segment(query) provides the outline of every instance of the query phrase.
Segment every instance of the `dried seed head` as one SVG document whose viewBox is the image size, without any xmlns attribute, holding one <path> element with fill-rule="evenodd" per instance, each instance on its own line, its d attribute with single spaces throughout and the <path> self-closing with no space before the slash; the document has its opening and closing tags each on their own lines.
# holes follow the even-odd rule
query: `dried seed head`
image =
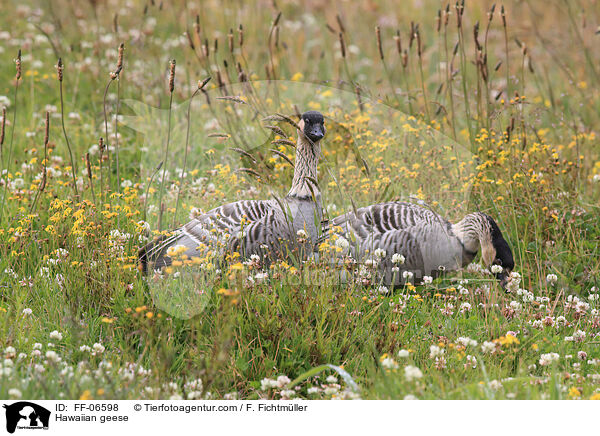
<svg viewBox="0 0 600 436">
<path fill-rule="evenodd" d="M 15 60 L 16 68 L 16 80 L 18 81 L 21 77 L 22 73 L 21 60 L 21 49 L 19 49 L 17 59 Z"/>
<path fill-rule="evenodd" d="M 273 27 L 277 26 L 281 18 L 282 14 L 281 10 L 277 15 L 273 23 L 272 27 Z"/>
<path fill-rule="evenodd" d="M 174 58 L 170 63 L 169 83 L 169 92 L 173 94 L 175 82 L 175 77 L 176 61 Z"/>
<path fill-rule="evenodd" d="M 402 58 L 402 64 L 403 68 L 406 68 L 408 63 L 408 53 L 406 49 L 403 51 Z"/>
<path fill-rule="evenodd" d="M 124 45 L 124 43 L 123 42 L 119 45 L 118 52 L 118 56 L 117 69 L 116 68 L 117 75 L 122 70 L 123 66 Z"/>
<path fill-rule="evenodd" d="M 210 51 L 207 38 L 206 40 L 205 38 L 203 45 L 202 43 L 202 52 L 204 57 L 208 58 L 210 53 Z"/>
<path fill-rule="evenodd" d="M 438 10 L 436 18 L 436 31 L 439 33 L 441 29 L 441 16 L 442 14 L 441 9 L 438 9 Z"/>
<path fill-rule="evenodd" d="M 401 37 L 400 32 L 398 29 L 394 38 L 394 39 L 396 43 L 397 52 L 401 55 L 402 51 Z"/>
<path fill-rule="evenodd" d="M 505 9 L 503 4 L 501 7 L 501 15 L 503 27 L 506 28 L 507 24 L 506 22 Z"/>
<path fill-rule="evenodd" d="M 211 77 L 210 76 L 202 80 L 198 81 L 198 89 L 202 90 L 211 79 Z"/>
<path fill-rule="evenodd" d="M 6 107 L 3 107 L 2 114 L 2 121 L 0 127 L 0 150 L 4 142 L 5 134 L 6 111 Z"/>
<path fill-rule="evenodd" d="M 91 183 L 92 179 L 92 173 L 90 161 L 89 154 L 89 152 L 87 152 L 85 156 L 87 172 L 88 177 Z"/>
<path fill-rule="evenodd" d="M 275 47 L 278 48 L 279 46 L 279 31 L 280 27 L 278 25 L 274 27 L 275 43 Z"/>
<path fill-rule="evenodd" d="M 379 50 L 380 59 L 382 60 L 384 59 L 384 55 L 382 46 L 381 35 L 380 27 L 378 26 L 376 26 L 375 30 L 377 42 L 378 52 Z"/>
<path fill-rule="evenodd" d="M 234 38 L 233 31 L 234 30 L 230 29 L 228 35 L 228 46 L 230 53 L 233 53 L 234 47 Z"/>
<path fill-rule="evenodd" d="M 340 31 L 340 32 L 345 33 L 345 28 L 341 18 L 339 14 L 336 15 L 336 20 L 338 24 Z"/>
<path fill-rule="evenodd" d="M 342 32 L 339 33 L 339 38 L 341 53 L 343 58 L 346 58 L 346 51 L 344 38 Z"/>
<path fill-rule="evenodd" d="M 44 142 L 44 146 L 47 146 L 49 139 L 49 124 L 50 124 L 49 120 L 50 118 L 49 111 L 46 112 L 45 121 L 45 129 Z"/>
<path fill-rule="evenodd" d="M 218 42 L 218 38 L 216 38 L 215 37 L 214 42 L 213 50 L 215 54 L 218 52 L 218 48 L 219 46 Z"/>
<path fill-rule="evenodd" d="M 58 59 L 57 68 L 57 73 L 58 79 L 61 83 L 63 80 L 63 67 L 62 58 L 60 58 Z"/>
<path fill-rule="evenodd" d="M 450 4 L 447 4 L 445 9 L 444 12 L 444 27 L 447 27 L 449 21 L 450 11 Z"/>
<path fill-rule="evenodd" d="M 494 3 L 487 14 L 488 20 L 488 25 L 492 22 L 495 10 L 496 5 Z"/>
<path fill-rule="evenodd" d="M 240 24 L 238 28 L 238 44 L 240 47 L 240 49 L 243 45 L 244 41 L 244 33 L 242 24 Z"/>
<path fill-rule="evenodd" d="M 105 149 L 105 146 L 104 141 L 102 137 L 99 138 L 99 144 L 98 142 L 100 154 L 101 154 L 101 156 Z"/>
</svg>

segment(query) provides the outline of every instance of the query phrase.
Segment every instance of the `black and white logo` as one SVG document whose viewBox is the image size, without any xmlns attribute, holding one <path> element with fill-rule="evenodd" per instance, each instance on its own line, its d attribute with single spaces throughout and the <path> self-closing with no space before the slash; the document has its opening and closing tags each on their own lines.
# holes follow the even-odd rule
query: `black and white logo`
<svg viewBox="0 0 600 436">
<path fill-rule="evenodd" d="M 48 429 L 51 412 L 45 408 L 34 403 L 25 401 L 21 401 L 8 405 L 2 405 L 6 410 L 6 428 L 9 433 L 14 433 L 16 429 L 26 429 L 30 430 L 41 429 Z"/>
</svg>

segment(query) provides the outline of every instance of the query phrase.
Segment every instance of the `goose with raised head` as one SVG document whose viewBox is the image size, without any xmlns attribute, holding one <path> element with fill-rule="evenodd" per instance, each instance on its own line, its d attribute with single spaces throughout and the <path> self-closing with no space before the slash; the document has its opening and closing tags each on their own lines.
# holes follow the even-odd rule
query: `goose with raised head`
<svg viewBox="0 0 600 436">
<path fill-rule="evenodd" d="M 173 255 L 183 255 L 188 259 L 203 257 L 210 250 L 219 253 L 220 257 L 237 252 L 244 258 L 248 258 L 252 255 L 257 255 L 271 259 L 288 257 L 294 251 L 306 255 L 312 251 L 319 234 L 322 217 L 321 195 L 317 184 L 317 167 L 321 153 L 321 141 L 326 132 L 323 115 L 315 111 L 308 111 L 301 115 L 297 131 L 298 136 L 292 185 L 290 191 L 283 199 L 259 200 L 244 200 L 222 205 L 197 217 L 173 232 L 171 236 L 153 241 L 140 249 L 138 255 L 142 270 L 146 273 L 151 267 L 154 271 L 171 264 Z"/>
<path fill-rule="evenodd" d="M 382 274 L 387 285 L 401 284 L 406 281 L 404 270 L 412 273 L 413 277 L 436 276 L 442 271 L 452 271 L 465 267 L 472 262 L 480 249 L 484 265 L 491 268 L 501 285 L 505 285 L 509 275 L 514 267 L 512 251 L 495 221 L 489 216 L 480 212 L 468 214 L 460 222 L 453 224 L 429 209 L 412 203 L 402 202 L 387 202 L 368 206 L 335 218 L 329 223 L 329 230 L 325 234 L 335 233 L 349 242 L 337 245 L 347 246 L 346 253 L 360 261 L 370 259 L 378 262 L 378 271 Z"/>
</svg>

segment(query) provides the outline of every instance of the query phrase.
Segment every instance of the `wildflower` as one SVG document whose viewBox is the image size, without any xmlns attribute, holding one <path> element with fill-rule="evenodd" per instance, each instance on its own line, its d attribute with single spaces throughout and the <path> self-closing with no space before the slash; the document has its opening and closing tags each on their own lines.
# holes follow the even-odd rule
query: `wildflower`
<svg viewBox="0 0 600 436">
<path fill-rule="evenodd" d="M 409 271 L 403 271 L 402 276 L 407 282 L 410 282 L 412 279 L 414 275 L 413 272 Z"/>
<path fill-rule="evenodd" d="M 586 360 L 587 358 L 587 353 L 584 351 L 579 351 L 577 354 L 578 358 L 581 360 Z"/>
<path fill-rule="evenodd" d="M 52 331 L 49 336 L 50 338 L 51 339 L 58 340 L 58 341 L 62 340 L 63 337 L 61 333 L 56 330 Z"/>
<path fill-rule="evenodd" d="M 496 343 L 488 341 L 484 341 L 481 347 L 482 352 L 485 353 L 490 353 L 496 350 Z"/>
<path fill-rule="evenodd" d="M 277 381 L 267 378 L 263 378 L 261 381 L 261 390 L 265 391 L 266 390 L 277 387 Z"/>
<path fill-rule="evenodd" d="M 423 276 L 422 280 L 423 284 L 431 284 L 433 281 L 433 277 L 429 276 L 425 275 L 427 276 Z"/>
<path fill-rule="evenodd" d="M 386 355 L 385 356 L 381 361 L 382 366 L 386 369 L 391 370 L 397 369 L 398 365 L 394 359 Z"/>
<path fill-rule="evenodd" d="M 392 256 L 392 263 L 395 265 L 403 265 L 406 259 L 405 257 L 398 253 L 394 253 Z"/>
<path fill-rule="evenodd" d="M 330 375 L 326 378 L 326 382 L 330 384 L 337 383 L 338 381 L 336 377 L 332 375 Z"/>
<path fill-rule="evenodd" d="M 105 351 L 105 347 L 102 344 L 98 343 L 94 343 L 92 347 L 94 352 L 94 354 L 100 354 L 104 352 Z"/>
<path fill-rule="evenodd" d="M 556 274 L 548 274 L 546 277 L 546 282 L 552 286 L 556 284 L 558 280 L 558 278 Z"/>
<path fill-rule="evenodd" d="M 502 272 L 502 266 L 498 265 L 492 265 L 491 268 L 491 272 L 495 274 L 498 274 Z"/>
<path fill-rule="evenodd" d="M 464 314 L 464 313 L 469 312 L 470 312 L 472 308 L 471 304 L 467 302 L 462 302 L 460 308 L 460 312 Z"/>
<path fill-rule="evenodd" d="M 9 358 L 10 359 L 14 358 L 16 355 L 16 351 L 14 347 L 10 346 L 5 348 L 4 353 L 5 357 Z"/>
<path fill-rule="evenodd" d="M 32 314 L 32 309 L 28 308 L 24 308 L 26 309 L 23 309 L 22 314 L 24 316 L 28 316 Z"/>
<path fill-rule="evenodd" d="M 410 382 L 416 379 L 419 379 L 423 377 L 423 375 L 422 371 L 418 368 L 414 366 L 409 365 L 404 368 L 405 379 L 406 378 L 408 382 Z"/>
<path fill-rule="evenodd" d="M 288 385 L 291 381 L 288 377 L 284 375 L 280 375 L 277 379 L 276 381 L 277 387 L 282 388 Z"/>
<path fill-rule="evenodd" d="M 502 388 L 502 384 L 500 381 L 496 380 L 493 380 L 488 383 L 488 387 L 493 390 L 498 390 Z"/>
<path fill-rule="evenodd" d="M 91 348 L 87 345 L 83 345 L 79 347 L 79 350 L 82 352 L 90 352 L 91 350 Z"/>
<path fill-rule="evenodd" d="M 431 345 L 430 348 L 430 358 L 432 358 L 432 359 L 436 357 L 441 356 L 444 354 L 445 350 L 440 347 L 436 345 Z"/>
<path fill-rule="evenodd" d="M 384 258 L 385 258 L 386 254 L 387 254 L 386 251 L 380 248 L 378 248 L 374 250 L 374 253 L 373 253 L 376 259 L 380 260 Z"/>
<path fill-rule="evenodd" d="M 322 390 L 318 387 L 310 387 L 307 389 L 307 393 L 310 395 L 313 395 L 318 393 Z"/>
<path fill-rule="evenodd" d="M 385 286 L 381 285 L 377 288 L 377 291 L 381 294 L 385 294 L 389 293 L 389 289 Z"/>
<path fill-rule="evenodd" d="M 47 351 L 45 355 L 49 362 L 55 363 L 60 362 L 61 359 L 55 351 L 50 350 L 48 351 Z"/>
<path fill-rule="evenodd" d="M 539 360 L 539 364 L 542 366 L 548 366 L 555 362 L 559 360 L 560 356 L 558 353 L 552 352 L 550 353 L 542 354 Z"/>
<path fill-rule="evenodd" d="M 468 337 L 460 337 L 455 341 L 458 343 L 464 346 L 465 347 L 469 346 L 473 346 L 474 347 L 478 345 L 478 342 Z"/>
<path fill-rule="evenodd" d="M 411 394 L 407 394 L 403 399 L 404 400 L 417 400 L 419 399 L 415 396 Z"/>
<path fill-rule="evenodd" d="M 338 247 L 342 249 L 342 250 L 346 250 L 349 246 L 350 245 L 348 241 L 343 237 L 338 237 L 335 242 L 336 247 Z"/>
<path fill-rule="evenodd" d="M 11 399 L 19 399 L 23 396 L 22 395 L 21 391 L 15 388 L 11 388 L 10 390 L 9 388 L 8 394 Z"/>
<path fill-rule="evenodd" d="M 402 349 L 398 352 L 398 357 L 403 358 L 405 358 L 409 357 L 410 352 L 408 350 Z"/>
</svg>

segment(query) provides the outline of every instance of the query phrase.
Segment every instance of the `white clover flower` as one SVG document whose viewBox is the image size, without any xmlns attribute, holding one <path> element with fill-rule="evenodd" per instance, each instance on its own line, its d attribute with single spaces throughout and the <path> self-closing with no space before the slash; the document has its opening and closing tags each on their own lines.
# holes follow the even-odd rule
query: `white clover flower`
<svg viewBox="0 0 600 436">
<path fill-rule="evenodd" d="M 5 357 L 13 359 L 16 355 L 16 350 L 14 347 L 10 346 L 4 349 L 4 353 Z"/>
<path fill-rule="evenodd" d="M 478 345 L 478 342 L 468 337 L 460 337 L 455 341 L 465 347 L 472 346 L 474 347 Z"/>
<path fill-rule="evenodd" d="M 318 387 L 310 387 L 307 389 L 307 393 L 310 395 L 313 395 L 318 393 L 322 390 Z"/>
<path fill-rule="evenodd" d="M 28 308 L 24 308 L 26 309 L 23 309 L 22 314 L 24 316 L 28 316 L 32 314 L 33 313 L 32 309 Z"/>
<path fill-rule="evenodd" d="M 423 284 L 431 284 L 433 281 L 433 277 L 429 276 L 425 275 L 427 276 L 423 276 L 422 280 Z"/>
<path fill-rule="evenodd" d="M 63 337 L 61 333 L 56 330 L 55 330 L 51 332 L 49 336 L 50 338 L 51 339 L 61 341 Z"/>
<path fill-rule="evenodd" d="M 417 400 L 419 399 L 415 396 L 411 394 L 407 394 L 403 399 L 403 400 L 412 401 Z"/>
<path fill-rule="evenodd" d="M 586 360 L 587 358 L 587 353 L 584 351 L 580 351 L 577 353 L 578 359 L 582 360 Z"/>
<path fill-rule="evenodd" d="M 95 354 L 100 354 L 104 352 L 105 351 L 105 347 L 102 344 L 98 343 L 94 343 L 92 347 L 94 351 Z"/>
<path fill-rule="evenodd" d="M 433 358 L 441 356 L 445 353 L 445 350 L 442 348 L 436 345 L 431 345 L 430 348 L 430 358 Z"/>
<path fill-rule="evenodd" d="M 276 383 L 277 387 L 282 388 L 288 385 L 291 381 L 288 377 L 284 375 L 281 375 L 277 378 Z"/>
<path fill-rule="evenodd" d="M 60 357 L 55 351 L 50 350 L 48 351 L 47 351 L 45 355 L 47 359 L 51 362 L 55 363 L 60 362 L 61 358 Z"/>
<path fill-rule="evenodd" d="M 277 381 L 274 380 L 269 378 L 263 378 L 260 382 L 260 386 L 261 390 L 265 391 L 277 387 Z"/>
<path fill-rule="evenodd" d="M 557 275 L 551 273 L 546 276 L 546 282 L 550 284 L 550 285 L 554 285 L 557 283 L 558 279 Z"/>
<path fill-rule="evenodd" d="M 334 375 L 330 375 L 326 378 L 326 382 L 330 384 L 337 383 L 338 381 L 337 377 L 334 376 Z"/>
<path fill-rule="evenodd" d="M 496 380 L 493 380 L 488 383 L 488 387 L 493 390 L 498 390 L 502 388 L 502 384 L 500 381 Z"/>
<path fill-rule="evenodd" d="M 405 349 L 400 349 L 398 353 L 398 357 L 402 358 L 406 358 L 409 357 L 410 353 L 409 351 Z"/>
<path fill-rule="evenodd" d="M 410 365 L 409 365 L 404 368 L 404 372 L 406 380 L 410 382 L 416 379 L 419 379 L 423 377 L 423 374 L 421 370 L 417 367 Z"/>
<path fill-rule="evenodd" d="M 343 237 L 339 236 L 335 241 L 335 246 L 340 248 L 343 250 L 347 249 L 348 248 L 350 244 L 349 244 L 348 240 Z"/>
<path fill-rule="evenodd" d="M 401 265 L 405 263 L 405 258 L 402 254 L 396 253 L 394 255 L 393 253 L 391 260 L 393 264 L 397 265 Z"/>
<path fill-rule="evenodd" d="M 462 302 L 460 308 L 460 312 L 463 313 L 470 312 L 472 308 L 471 304 L 467 302 Z"/>
<path fill-rule="evenodd" d="M 23 396 L 22 395 L 21 391 L 15 388 L 11 388 L 10 390 L 9 388 L 8 394 L 11 399 L 19 399 Z"/>
<path fill-rule="evenodd" d="M 385 368 L 390 370 L 399 368 L 397 363 L 393 358 L 389 357 L 385 357 L 381 362 L 382 366 Z"/>
<path fill-rule="evenodd" d="M 484 341 L 481 347 L 482 352 L 485 353 L 490 353 L 496 350 L 496 343 L 489 341 Z"/>
<path fill-rule="evenodd" d="M 409 271 L 403 271 L 402 276 L 406 281 L 411 281 L 414 275 L 413 272 Z"/>
<path fill-rule="evenodd" d="M 380 248 L 376 248 L 378 249 L 375 249 L 373 255 L 374 255 L 376 259 L 380 260 L 384 258 L 385 258 L 386 254 L 387 254 L 386 251 Z"/>
<path fill-rule="evenodd" d="M 377 288 L 377 291 L 381 294 L 385 294 L 389 293 L 389 289 L 385 286 L 381 285 Z"/>
<path fill-rule="evenodd" d="M 503 270 L 502 266 L 496 264 L 491 266 L 491 272 L 495 274 L 498 274 L 502 272 Z"/>
<path fill-rule="evenodd" d="M 542 366 L 548 366 L 555 362 L 559 360 L 560 356 L 558 353 L 552 352 L 550 353 L 542 354 L 539 360 L 539 364 Z"/>
<path fill-rule="evenodd" d="M 308 235 L 307 235 L 306 231 L 305 231 L 301 229 L 297 231 L 297 234 L 298 238 L 307 238 Z"/>
</svg>

